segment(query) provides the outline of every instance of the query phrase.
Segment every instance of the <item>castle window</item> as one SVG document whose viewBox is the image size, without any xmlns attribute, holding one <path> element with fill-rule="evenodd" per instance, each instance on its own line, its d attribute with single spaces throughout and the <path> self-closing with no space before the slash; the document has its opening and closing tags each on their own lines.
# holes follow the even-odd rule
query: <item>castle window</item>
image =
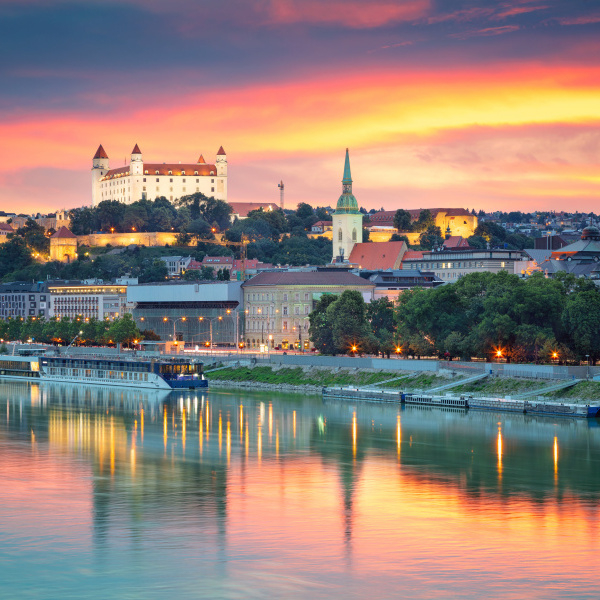
<svg viewBox="0 0 600 600">
<path fill-rule="evenodd" d="M 352 241 L 355 242 L 356 242 L 357 238 L 357 233 L 356 228 L 354 228 L 352 234 Z"/>
<path fill-rule="evenodd" d="M 196 192 L 199 192 L 200 191 L 198 186 L 197 188 L 196 186 Z"/>
<path fill-rule="evenodd" d="M 156 178 L 156 182 L 158 183 L 159 182 L 159 178 Z"/>
<path fill-rule="evenodd" d="M 214 172 L 212 171 L 210 171 L 210 175 L 214 175 Z"/>
<path fill-rule="evenodd" d="M 146 191 L 146 186 L 143 186 L 143 191 Z"/>
<path fill-rule="evenodd" d="M 196 183 L 199 183 L 199 179 L 196 179 Z M 196 174 L 197 174 L 197 173 L 196 172 Z"/>
<path fill-rule="evenodd" d="M 169 175 L 172 175 L 172 171 L 170 169 L 168 172 Z"/>
<path fill-rule="evenodd" d="M 214 183 L 214 179 L 211 179 L 211 183 Z"/>
<path fill-rule="evenodd" d="M 213 187 L 211 187 L 211 192 L 214 192 L 215 190 L 215 188 Z"/>
<path fill-rule="evenodd" d="M 184 170 L 183 172 L 182 170 L 181 175 L 185 176 L 185 174 L 186 174 Z"/>
<path fill-rule="evenodd" d="M 143 178 L 143 182 L 146 182 L 146 178 Z"/>
<path fill-rule="evenodd" d="M 173 179 L 171 177 L 170 182 L 171 183 L 173 183 Z M 168 173 L 171 174 L 171 172 Z"/>
<path fill-rule="evenodd" d="M 342 231 L 341 227 L 338 232 L 338 241 L 342 241 L 343 237 Z"/>
<path fill-rule="evenodd" d="M 194 175 L 198 175 L 198 171 L 194 171 Z"/>
<path fill-rule="evenodd" d="M 186 181 L 185 177 L 182 181 L 183 181 L 184 184 Z M 184 172 L 183 174 L 185 174 Z"/>
<path fill-rule="evenodd" d="M 157 175 L 159 175 L 159 170 L 156 170 L 155 173 Z"/>
</svg>

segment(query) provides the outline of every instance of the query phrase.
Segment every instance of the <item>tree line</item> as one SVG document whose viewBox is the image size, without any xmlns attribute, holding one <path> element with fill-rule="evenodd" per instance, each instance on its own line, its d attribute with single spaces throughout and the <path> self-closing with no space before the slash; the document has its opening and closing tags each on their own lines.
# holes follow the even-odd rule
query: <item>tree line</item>
<svg viewBox="0 0 600 600">
<path fill-rule="evenodd" d="M 344 292 L 341 296 L 323 295 L 310 317 L 310 335 L 313 343 L 323 354 L 358 353 L 400 353 L 406 356 L 472 359 L 504 359 L 510 362 L 557 362 L 563 364 L 588 360 L 594 363 L 600 358 L 600 294 L 593 281 L 575 278 L 572 274 L 559 274 L 552 280 L 538 272 L 526 280 L 505 272 L 495 273 L 474 273 L 463 277 L 455 283 L 430 289 L 416 288 L 403 292 L 395 305 L 385 298 L 367 305 L 359 292 Z"/>
<path fill-rule="evenodd" d="M 82 316 L 71 319 L 67 317 L 46 319 L 33 317 L 25 319 L 19 318 L 10 318 L 6 320 L 0 320 L 0 338 L 2 342 L 11 341 L 31 342 L 67 346 L 73 342 L 74 345 L 87 345 L 132 344 L 135 340 L 150 339 L 157 339 L 153 331 L 139 331 L 131 315 L 126 314 L 111 321 L 92 318 L 86 319 Z"/>
</svg>

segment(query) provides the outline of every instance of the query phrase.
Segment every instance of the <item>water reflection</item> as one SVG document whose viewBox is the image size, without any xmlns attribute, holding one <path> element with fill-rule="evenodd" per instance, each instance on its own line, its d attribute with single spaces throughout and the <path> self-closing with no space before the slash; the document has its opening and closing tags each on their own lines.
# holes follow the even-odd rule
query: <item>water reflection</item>
<svg viewBox="0 0 600 600">
<path fill-rule="evenodd" d="M 22 555 L 25 566 L 41 559 L 25 542 L 30 520 L 56 533 L 38 545 L 46 561 L 51 561 L 53 545 L 60 542 L 76 562 L 91 552 L 101 563 L 88 565 L 94 585 L 78 596 L 102 597 L 101 576 L 164 590 L 159 574 L 183 597 L 193 597 L 199 586 L 211 597 L 239 597 L 253 594 L 276 597 L 396 597 L 401 589 L 403 598 L 452 597 L 523 597 L 533 583 L 548 597 L 593 596 L 599 589 L 588 567 L 598 551 L 596 506 L 600 495 L 600 430 L 591 422 L 410 407 L 324 403 L 318 399 L 242 393 L 164 393 L 106 388 L 0 383 L 0 488 L 1 546 Z M 58 522 L 78 532 L 72 539 L 52 526 Z M 70 510 L 59 517 L 50 509 L 67 502 Z M 51 568 L 43 581 L 51 586 Z M 86 523 L 92 534 L 86 543 Z M 377 589 L 368 585 L 377 576 Z"/>
</svg>

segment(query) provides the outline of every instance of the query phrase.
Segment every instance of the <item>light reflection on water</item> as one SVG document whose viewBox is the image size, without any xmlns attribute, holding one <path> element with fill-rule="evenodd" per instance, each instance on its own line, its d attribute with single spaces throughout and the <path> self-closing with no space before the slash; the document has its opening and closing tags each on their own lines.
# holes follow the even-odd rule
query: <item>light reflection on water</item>
<svg viewBox="0 0 600 600">
<path fill-rule="evenodd" d="M 592 422 L 523 416 L 321 402 L 319 398 L 238 392 L 168 395 L 150 391 L 3 382 L 0 391 L 0 598 L 163 598 L 177 595 L 181 598 L 598 598 L 600 589 L 593 566 L 599 549 L 597 507 L 600 496 L 600 430 Z"/>
</svg>

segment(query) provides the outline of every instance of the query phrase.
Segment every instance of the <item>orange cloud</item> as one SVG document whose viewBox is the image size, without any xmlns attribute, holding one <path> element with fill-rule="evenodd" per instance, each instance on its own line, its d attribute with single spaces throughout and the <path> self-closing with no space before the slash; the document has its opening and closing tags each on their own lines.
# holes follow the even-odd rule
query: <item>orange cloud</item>
<svg viewBox="0 0 600 600">
<path fill-rule="evenodd" d="M 171 93 L 138 107 L 133 100 L 125 99 L 118 109 L 99 115 L 95 113 L 68 114 L 31 113 L 0 122 L 0 160 L 3 165 L 0 187 L 5 198 L 18 200 L 23 190 L 15 185 L 19 172 L 28 186 L 40 168 L 82 173 L 78 205 L 89 201 L 89 186 L 86 173 L 97 145 L 102 141 L 114 167 L 125 163 L 134 143 L 138 141 L 146 160 L 194 160 L 201 151 L 209 161 L 223 143 L 232 163 L 230 188 L 236 199 L 254 199 L 271 189 L 264 180 L 267 176 L 278 182 L 282 175 L 296 181 L 295 194 L 320 201 L 338 193 L 340 149 L 350 145 L 354 155 L 363 154 L 354 166 L 365 190 L 362 202 L 380 207 L 382 194 L 389 198 L 392 190 L 409 190 L 416 202 L 426 198 L 469 197 L 471 204 L 490 196 L 489 183 L 504 198 L 555 197 L 558 191 L 565 197 L 569 189 L 585 202 L 597 188 L 593 166 L 594 145 L 585 150 L 581 139 L 567 152 L 559 134 L 551 134 L 542 128 L 569 125 L 586 130 L 588 146 L 600 122 L 600 84 L 600 67 L 542 66 L 533 63 L 448 71 L 382 71 L 332 77 L 328 72 L 309 79 L 278 84 L 247 85 L 181 96 L 175 102 Z M 530 128 L 525 135 L 500 135 L 521 128 Z M 40 183 L 38 202 L 48 197 Z M 539 165 L 521 157 L 538 156 Z M 55 204 L 61 196 L 58 180 Z"/>
</svg>

